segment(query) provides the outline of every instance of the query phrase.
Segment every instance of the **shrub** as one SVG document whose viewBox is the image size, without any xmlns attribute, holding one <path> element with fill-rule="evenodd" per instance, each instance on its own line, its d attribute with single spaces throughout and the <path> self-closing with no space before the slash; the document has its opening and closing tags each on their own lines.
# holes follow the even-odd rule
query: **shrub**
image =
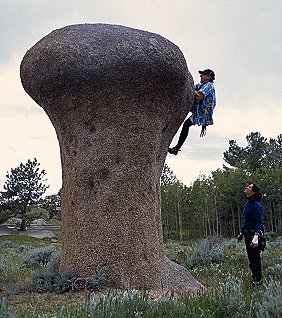
<svg viewBox="0 0 282 318">
<path fill-rule="evenodd" d="M 9 309 L 5 298 L 0 298 L 0 318 L 15 318 L 15 317 L 11 312 Z"/>
<path fill-rule="evenodd" d="M 278 236 L 277 233 L 276 233 L 272 231 L 268 232 L 265 232 L 264 235 L 268 240 L 273 240 Z"/>
<path fill-rule="evenodd" d="M 23 263 L 24 267 L 29 268 L 31 268 L 46 267 L 51 258 L 52 254 L 55 250 L 54 246 L 48 246 L 44 247 L 41 247 L 33 249 L 27 252 L 25 256 L 23 258 Z"/>
<path fill-rule="evenodd" d="M 28 251 L 29 251 L 33 248 L 27 245 L 21 245 L 17 247 L 17 250 L 21 252 Z"/>
<path fill-rule="evenodd" d="M 6 248 L 4 249 L 9 248 L 16 248 L 19 246 L 13 242 L 9 240 L 5 240 L 5 242 L 4 240 L 0 246 L 2 248 Z"/>
<path fill-rule="evenodd" d="M 141 295 L 135 290 L 130 290 L 123 293 L 113 293 L 106 297 L 104 297 L 97 301 L 93 298 L 84 303 L 79 306 L 73 305 L 61 308 L 60 313 L 57 317 L 70 317 L 74 318 L 89 317 L 133 317 L 162 317 L 164 316 L 156 315 L 151 306 L 152 302 L 149 297 L 145 295 Z"/>
<path fill-rule="evenodd" d="M 229 280 L 223 284 L 219 284 L 218 288 L 216 292 L 215 297 L 216 317 L 231 317 L 236 318 L 236 317 L 240 318 L 245 316 L 246 304 L 242 292 L 241 284 L 239 279 L 229 276 Z"/>
<path fill-rule="evenodd" d="M 31 249 L 31 247 L 26 245 L 19 245 L 13 242 L 14 241 L 7 240 L 5 241 L 3 241 L 1 245 L 0 243 L 0 248 L 5 249 L 16 250 L 14 251 L 20 252 L 27 251 Z"/>
<path fill-rule="evenodd" d="M 282 277 L 282 265 L 280 262 L 279 264 L 275 264 L 271 266 L 269 266 L 267 270 L 268 270 L 268 273 L 273 277 L 277 277 L 275 278 L 281 279 Z"/>
<path fill-rule="evenodd" d="M 269 245 L 272 246 L 276 247 L 282 250 L 282 237 L 280 236 L 278 237 L 277 237 L 275 241 L 269 242 Z"/>
<path fill-rule="evenodd" d="M 60 256 L 59 252 L 52 256 L 46 266 L 47 267 L 43 267 L 32 274 L 31 282 L 28 287 L 28 290 L 32 292 L 34 291 L 39 292 L 49 292 L 62 293 L 68 290 L 67 281 L 73 277 L 73 275 L 67 274 L 60 271 L 59 264 L 60 260 Z"/>
<path fill-rule="evenodd" d="M 234 250 L 240 249 L 240 243 L 239 245 L 237 239 L 231 238 L 233 239 L 226 240 L 223 242 L 224 246 L 224 248 L 229 249 L 236 249 Z"/>
<path fill-rule="evenodd" d="M 168 258 L 172 261 L 182 264 L 185 260 L 187 256 L 189 249 L 188 247 L 178 243 L 174 243 L 173 241 L 169 241 L 165 246 L 165 253 Z"/>
<path fill-rule="evenodd" d="M 191 252 L 187 257 L 184 265 L 188 268 L 191 269 L 197 266 L 203 265 L 207 265 L 211 263 L 215 263 L 218 262 L 224 258 L 224 253 L 221 242 L 220 242 L 218 238 L 216 240 L 213 236 L 212 238 L 207 238 L 202 240 L 198 243 L 193 246 Z"/>
<path fill-rule="evenodd" d="M 107 274 L 105 272 L 103 267 L 97 267 L 95 274 L 89 277 L 85 278 L 80 278 L 76 277 L 73 273 L 65 273 L 61 271 L 59 267 L 60 259 L 60 253 L 58 252 L 51 258 L 46 267 L 43 267 L 34 273 L 33 273 L 31 282 L 29 286 L 28 285 L 28 290 L 32 292 L 48 292 L 63 293 L 70 290 L 74 291 L 90 289 L 91 290 L 99 290 L 101 286 L 108 282 Z"/>
<path fill-rule="evenodd" d="M 5 265 L 4 259 L 1 257 L 0 258 L 0 273 L 4 271 Z"/>
<path fill-rule="evenodd" d="M 98 266 L 94 275 L 85 278 L 73 277 L 74 278 L 68 280 L 66 284 L 67 285 L 67 289 L 69 289 L 73 291 L 82 290 L 94 290 L 96 291 L 101 289 L 101 287 L 109 282 L 108 276 L 102 266 Z"/>
<path fill-rule="evenodd" d="M 263 299 L 259 302 L 257 304 L 257 318 L 263 318 L 282 317 L 282 286 L 280 282 L 278 281 L 270 280 L 270 281 L 266 287 L 266 291 L 264 294 Z"/>
</svg>

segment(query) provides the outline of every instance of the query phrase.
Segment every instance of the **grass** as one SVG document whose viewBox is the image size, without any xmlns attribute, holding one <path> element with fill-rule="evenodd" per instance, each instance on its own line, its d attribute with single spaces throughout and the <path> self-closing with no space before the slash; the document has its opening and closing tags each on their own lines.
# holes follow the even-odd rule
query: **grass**
<svg viewBox="0 0 282 318">
<path fill-rule="evenodd" d="M 12 236 L 0 237 L 0 318 L 29 318 L 102 317 L 109 318 L 128 317 L 177 318 L 202 317 L 207 318 L 276 317 L 282 317 L 282 241 L 281 237 L 268 243 L 267 248 L 262 254 L 264 285 L 254 288 L 250 286 L 250 273 L 244 245 L 238 243 L 232 239 L 220 240 L 208 239 L 188 241 L 184 243 L 170 241 L 165 244 L 165 252 L 169 258 L 188 268 L 194 277 L 200 281 L 207 289 L 206 293 L 196 296 L 189 295 L 178 297 L 152 297 L 145 292 L 108 290 L 103 292 L 95 292 L 84 291 L 61 294 L 47 293 L 28 293 L 27 288 L 35 269 L 23 267 L 23 259 L 30 249 L 51 245 L 51 239 L 38 239 L 16 234 Z M 14 246 L 7 244 L 2 243 L 8 240 L 13 241 Z M 60 247 L 60 242 L 55 247 Z M 56 235 L 60 239 L 60 233 Z"/>
</svg>

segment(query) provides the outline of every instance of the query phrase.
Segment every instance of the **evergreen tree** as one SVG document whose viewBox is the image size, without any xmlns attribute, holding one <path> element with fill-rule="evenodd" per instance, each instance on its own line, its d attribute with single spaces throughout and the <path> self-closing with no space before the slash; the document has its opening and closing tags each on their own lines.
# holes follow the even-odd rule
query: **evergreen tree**
<svg viewBox="0 0 282 318">
<path fill-rule="evenodd" d="M 242 167 L 248 172 L 252 173 L 258 169 L 262 166 L 266 156 L 268 144 L 267 139 L 262 136 L 259 132 L 252 132 L 246 136 L 247 143 L 247 147 L 241 147 L 237 144 L 235 140 L 229 140 L 229 149 L 223 153 L 224 159 L 226 163 L 233 167 Z"/>
<path fill-rule="evenodd" d="M 47 196 L 41 201 L 40 206 L 44 209 L 48 211 L 49 217 L 51 219 L 55 216 L 61 206 L 61 190 L 56 194 L 55 194 Z"/>
<path fill-rule="evenodd" d="M 241 147 L 237 144 L 236 140 L 229 140 L 229 149 L 223 153 L 224 161 L 232 167 L 238 167 L 242 165 L 243 162 L 244 164 L 245 154 L 245 149 Z"/>
<path fill-rule="evenodd" d="M 246 136 L 247 143 L 248 143 L 246 148 L 245 149 L 245 161 L 247 166 L 247 170 L 253 173 L 263 165 L 266 154 L 266 150 L 268 145 L 267 140 L 267 139 L 262 136 L 259 132 L 255 132 L 255 133 L 252 132 Z"/>
<path fill-rule="evenodd" d="M 161 186 L 169 184 L 174 184 L 180 181 L 176 177 L 173 172 L 167 164 L 164 164 L 163 170 L 162 173 L 160 180 Z"/>
<path fill-rule="evenodd" d="M 1 206 L 4 211 L 9 211 L 12 216 L 20 217 L 21 221 L 20 227 L 20 231 L 26 230 L 26 223 L 28 219 L 28 213 L 33 205 L 38 203 L 48 187 L 43 183 L 47 180 L 44 178 L 46 174 L 45 170 L 39 170 L 40 163 L 38 163 L 35 157 L 33 161 L 29 160 L 25 163 L 21 163 L 17 168 L 11 169 L 11 172 L 6 175 L 7 180 L 4 185 L 4 191 L 1 195 Z"/>
</svg>

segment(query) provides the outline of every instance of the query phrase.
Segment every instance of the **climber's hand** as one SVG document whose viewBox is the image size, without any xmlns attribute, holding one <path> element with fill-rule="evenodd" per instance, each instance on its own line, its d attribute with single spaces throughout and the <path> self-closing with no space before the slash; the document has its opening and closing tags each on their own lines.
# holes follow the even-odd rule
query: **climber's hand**
<svg viewBox="0 0 282 318">
<path fill-rule="evenodd" d="M 200 132 L 200 137 L 204 137 L 206 134 L 206 125 L 202 125 L 201 134 Z"/>
</svg>

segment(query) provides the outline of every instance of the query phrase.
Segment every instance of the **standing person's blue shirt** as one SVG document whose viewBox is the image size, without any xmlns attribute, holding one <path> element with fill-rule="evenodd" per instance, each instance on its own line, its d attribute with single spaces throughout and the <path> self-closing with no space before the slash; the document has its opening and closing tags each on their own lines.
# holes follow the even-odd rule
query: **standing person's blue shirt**
<svg viewBox="0 0 282 318">
<path fill-rule="evenodd" d="M 243 216 L 242 232 L 249 232 L 247 231 L 259 232 L 264 229 L 262 227 L 262 222 L 263 208 L 261 203 L 257 201 L 253 201 L 249 199 L 246 203 L 243 210 Z"/>
</svg>

